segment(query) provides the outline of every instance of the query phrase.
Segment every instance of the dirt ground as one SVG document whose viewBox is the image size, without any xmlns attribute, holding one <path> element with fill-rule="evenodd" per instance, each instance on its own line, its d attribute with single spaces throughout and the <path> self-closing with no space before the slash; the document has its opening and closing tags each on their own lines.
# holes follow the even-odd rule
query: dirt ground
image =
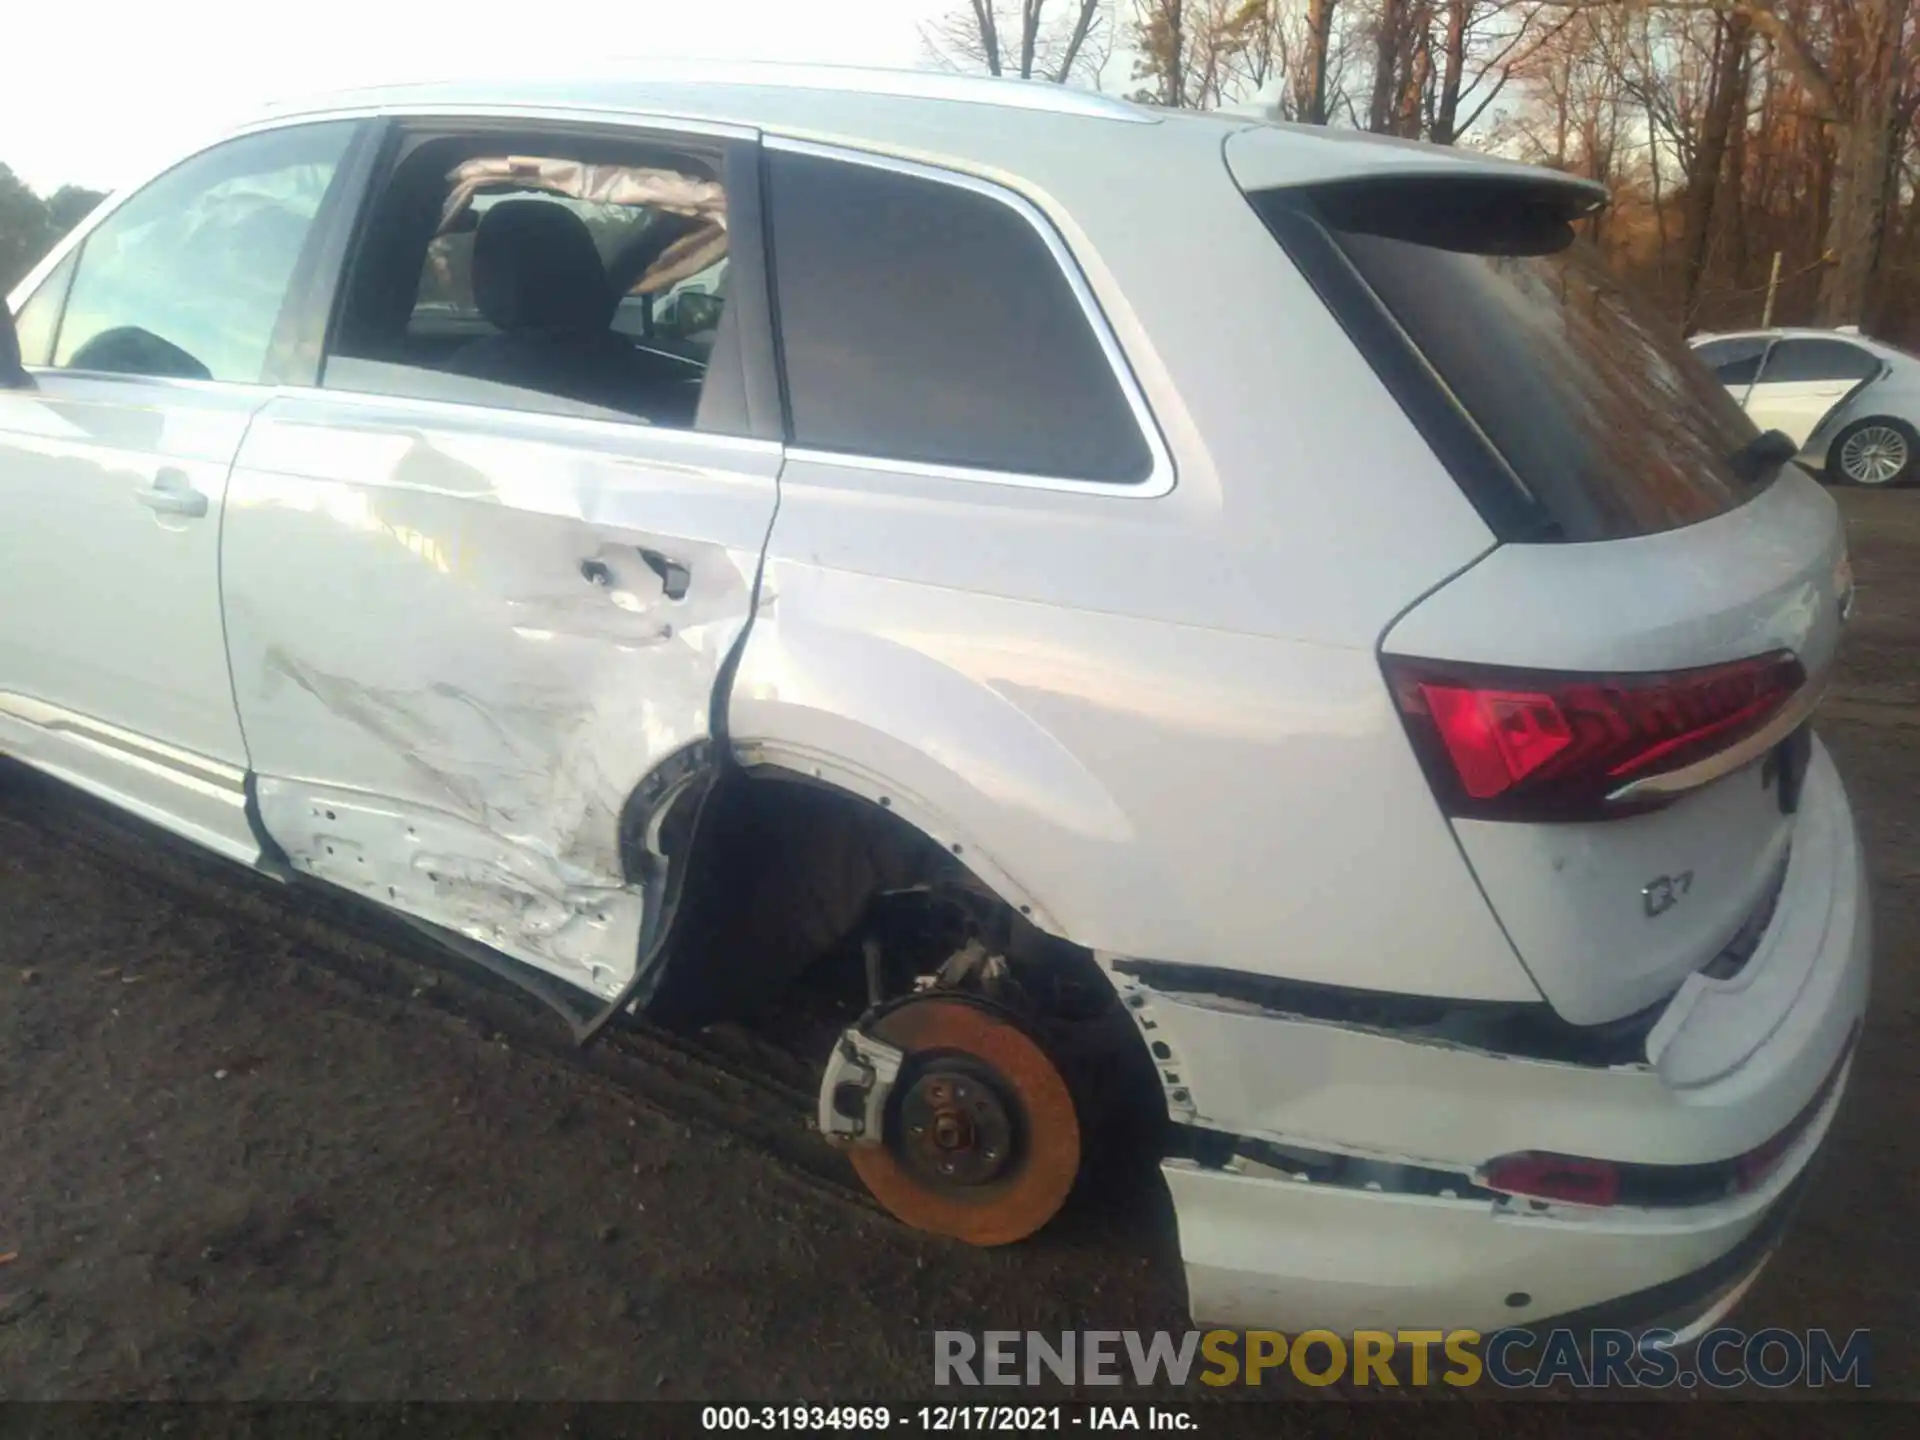
<svg viewBox="0 0 1920 1440">
<path fill-rule="evenodd" d="M 1185 1328 L 1171 1211 L 1150 1168 L 1123 1159 L 1038 1240 L 1008 1251 L 975 1251 L 905 1231 L 868 1203 L 842 1164 L 806 1132 L 810 1077 L 732 1032 L 682 1039 L 642 1031 L 580 1057 L 547 1011 L 385 922 L 199 856 L 19 769 L 0 767 L 0 1256 L 0 1376 L 0 1398 L 499 1398 L 902 1399 L 931 1393 L 931 1329 Z M 1877 1392 L 1920 1396 L 1917 1215 L 1920 1211 L 1920 986 L 1920 492 L 1844 495 L 1859 583 L 1859 617 L 1823 729 L 1855 796 L 1876 882 L 1879 961 L 1866 1041 L 1822 1173 L 1794 1232 L 1737 1317 L 1750 1327 L 1872 1329 Z"/>
</svg>

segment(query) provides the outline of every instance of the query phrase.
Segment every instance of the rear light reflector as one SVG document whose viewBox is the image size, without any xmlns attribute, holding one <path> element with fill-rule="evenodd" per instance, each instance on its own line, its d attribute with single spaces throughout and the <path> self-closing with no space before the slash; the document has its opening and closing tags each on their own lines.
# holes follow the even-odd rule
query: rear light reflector
<svg viewBox="0 0 1920 1440">
<path fill-rule="evenodd" d="M 1741 1193 L 1746 1193 L 1759 1188 L 1777 1167 L 1799 1134 L 1798 1130 L 1785 1132 L 1754 1150 L 1737 1158 L 1735 1162 L 1735 1189 Z"/>
<path fill-rule="evenodd" d="M 1795 657 L 1783 651 L 1731 663 L 1677 672 L 1582 675 L 1452 664 L 1388 657 L 1384 660 L 1395 699 L 1437 792 L 1452 814 L 1520 818 L 1597 818 L 1611 793 L 1634 780 L 1675 770 L 1725 750 L 1765 727 L 1805 683 L 1805 672 Z"/>
<path fill-rule="evenodd" d="M 1763 1188 L 1830 1105 L 1858 1040 L 1860 1025 L 1857 1020 L 1819 1087 L 1787 1125 L 1760 1144 L 1730 1159 L 1693 1164 L 1619 1162 L 1535 1151 L 1515 1152 L 1489 1161 L 1479 1172 L 1479 1182 L 1485 1189 L 1527 1199 L 1603 1207 L 1621 1205 L 1645 1208 L 1664 1208 L 1708 1204 Z"/>
<path fill-rule="evenodd" d="M 1620 1188 L 1619 1168 L 1612 1162 L 1532 1152 L 1504 1156 L 1492 1162 L 1485 1171 L 1483 1183 L 1489 1189 L 1524 1197 L 1602 1207 L 1616 1204 Z"/>
</svg>

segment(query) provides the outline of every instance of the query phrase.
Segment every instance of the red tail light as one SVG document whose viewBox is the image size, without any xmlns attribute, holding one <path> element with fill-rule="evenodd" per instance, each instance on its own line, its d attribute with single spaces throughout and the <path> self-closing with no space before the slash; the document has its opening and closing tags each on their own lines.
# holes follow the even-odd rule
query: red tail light
<svg viewBox="0 0 1920 1440">
<path fill-rule="evenodd" d="M 1386 658 L 1395 698 L 1437 791 L 1452 813 L 1493 817 L 1593 818 L 1611 793 L 1633 780 L 1677 769 L 1726 749 L 1764 727 L 1804 683 L 1806 674 L 1792 654 L 1778 652 L 1728 664 L 1677 672 L 1585 676 Z"/>
<path fill-rule="evenodd" d="M 1484 1173 L 1484 1184 L 1489 1189 L 1526 1197 L 1603 1207 L 1616 1204 L 1620 1189 L 1619 1167 L 1607 1161 L 1528 1152 L 1503 1157 L 1490 1163 Z"/>
</svg>

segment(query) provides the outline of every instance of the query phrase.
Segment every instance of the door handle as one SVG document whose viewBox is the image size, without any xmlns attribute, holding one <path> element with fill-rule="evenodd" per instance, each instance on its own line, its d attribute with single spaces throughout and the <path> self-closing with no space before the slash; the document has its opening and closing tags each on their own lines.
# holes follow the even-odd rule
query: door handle
<svg viewBox="0 0 1920 1440">
<path fill-rule="evenodd" d="M 151 485 L 134 493 L 135 500 L 156 513 L 201 519 L 208 513 L 209 505 L 207 496 L 193 487 L 184 471 L 169 467 L 157 471 Z"/>
</svg>

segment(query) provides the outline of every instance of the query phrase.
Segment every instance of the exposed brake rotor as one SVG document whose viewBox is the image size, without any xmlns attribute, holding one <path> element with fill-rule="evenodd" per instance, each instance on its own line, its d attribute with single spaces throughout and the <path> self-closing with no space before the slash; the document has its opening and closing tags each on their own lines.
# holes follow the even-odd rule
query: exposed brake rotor
<svg viewBox="0 0 1920 1440">
<path fill-rule="evenodd" d="M 1061 1209 L 1074 1183 L 1081 1163 L 1081 1129 L 1068 1084 L 1041 1046 L 1008 1016 L 986 1004 L 946 992 L 912 996 L 879 1015 L 867 1033 L 904 1053 L 886 1108 L 881 1142 L 853 1145 L 847 1152 L 863 1182 L 884 1207 L 908 1225 L 984 1247 L 1014 1243 L 1037 1232 Z"/>
</svg>

